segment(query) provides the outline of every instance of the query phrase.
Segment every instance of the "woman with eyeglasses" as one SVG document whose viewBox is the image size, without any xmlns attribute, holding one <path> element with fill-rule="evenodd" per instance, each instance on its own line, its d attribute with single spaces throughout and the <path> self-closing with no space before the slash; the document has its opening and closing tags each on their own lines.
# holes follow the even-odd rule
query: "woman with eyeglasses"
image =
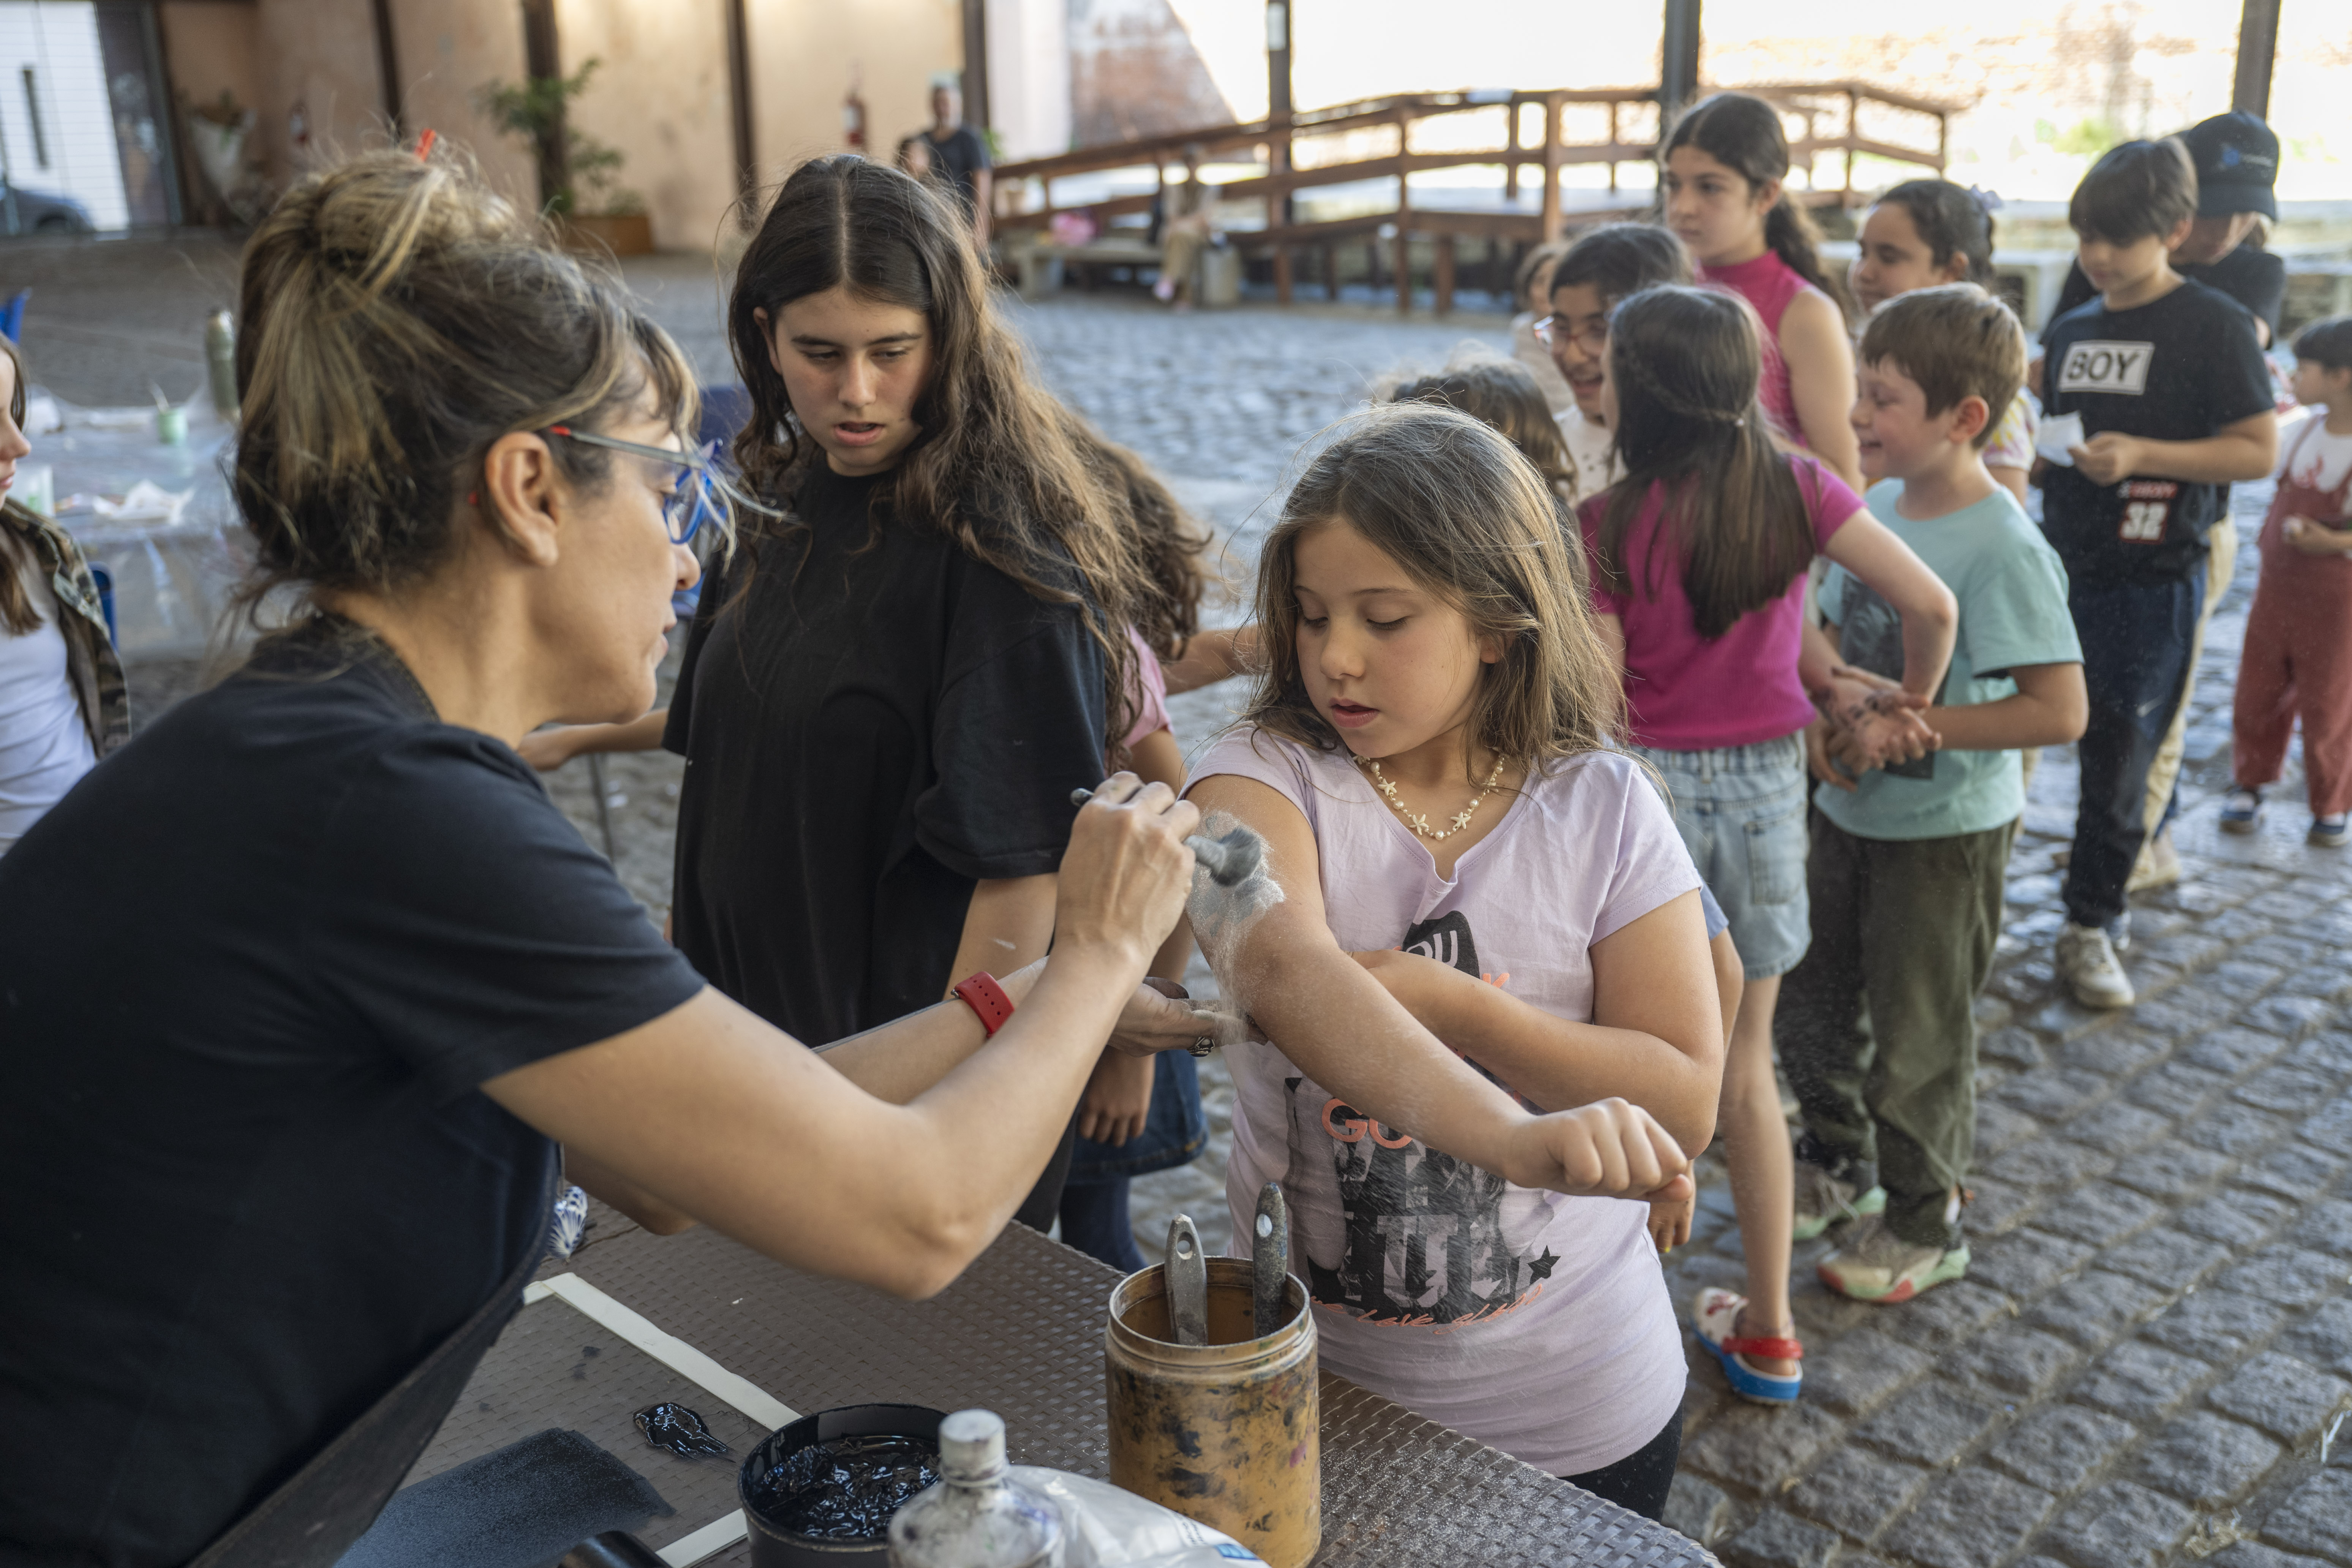
<svg viewBox="0 0 2352 1568">
<path fill-rule="evenodd" d="M 678 431 L 693 427 L 694 383 L 674 344 L 612 283 L 584 271 L 448 160 L 383 152 L 310 176 L 259 226 L 244 258 L 235 493 L 259 562 L 249 601 L 302 605 L 218 687 L 187 700 L 97 765 L 0 863 L 0 1559 L 132 1567 L 334 1560 L 391 1493 L 509 1314 L 547 1238 L 558 1144 L 568 1175 L 659 1231 L 700 1220 L 782 1261 L 914 1297 L 939 1290 L 996 1236 L 1062 1141 L 1070 1112 L 1191 886 L 1193 808 L 1118 774 L 1083 810 L 1033 827 L 1060 872 L 1042 907 L 1054 946 L 971 963 L 956 995 L 814 1054 L 703 980 L 550 803 L 513 744 L 545 721 L 626 721 L 647 707 L 695 527 L 727 526 Z M 814 867 L 790 890 L 817 907 L 867 900 Z M 791 802 L 793 812 L 855 815 L 861 803 L 837 795 Z"/>
</svg>

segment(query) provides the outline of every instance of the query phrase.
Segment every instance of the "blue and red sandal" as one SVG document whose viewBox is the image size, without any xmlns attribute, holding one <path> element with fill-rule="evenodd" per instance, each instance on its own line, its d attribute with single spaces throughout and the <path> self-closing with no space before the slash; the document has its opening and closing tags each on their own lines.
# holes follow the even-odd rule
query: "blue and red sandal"
<svg viewBox="0 0 2352 1568">
<path fill-rule="evenodd" d="M 1698 1341 L 1719 1362 L 1733 1393 L 1752 1402 L 1770 1405 L 1791 1405 L 1798 1399 L 1802 1382 L 1801 1372 L 1783 1377 L 1757 1371 L 1746 1359 L 1749 1354 L 1800 1362 L 1804 1353 L 1801 1342 L 1792 1338 L 1758 1338 L 1737 1334 L 1738 1316 L 1747 1304 L 1746 1298 L 1719 1288 L 1702 1289 L 1693 1301 L 1692 1329 Z"/>
</svg>

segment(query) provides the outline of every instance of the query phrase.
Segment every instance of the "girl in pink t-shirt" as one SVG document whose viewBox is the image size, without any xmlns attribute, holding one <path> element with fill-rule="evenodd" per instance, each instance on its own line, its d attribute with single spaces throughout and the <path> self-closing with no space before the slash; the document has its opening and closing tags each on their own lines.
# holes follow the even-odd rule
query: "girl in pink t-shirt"
<svg viewBox="0 0 2352 1568">
<path fill-rule="evenodd" d="M 1196 763 L 1191 798 L 1262 832 L 1286 900 L 1249 919 L 1221 911 L 1213 889 L 1195 895 L 1192 921 L 1226 993 L 1265 1036 L 1228 1049 L 1236 1090 L 1227 1194 L 1244 1247 L 1261 1183 L 1279 1178 L 1290 1200 L 1293 1270 L 1309 1285 L 1323 1364 L 1419 1412 L 1656 1519 L 1678 1451 L 1685 1365 L 1643 1202 L 1669 1164 L 1566 1178 L 1463 1124 L 1493 1114 L 1591 1128 L 1605 1151 L 1654 1135 L 1700 1148 L 1712 1134 L 1723 1038 L 1696 872 L 1656 793 L 1619 749 L 1622 695 L 1590 612 L 1578 599 L 1547 486 L 1501 435 L 1454 409 L 1408 402 L 1361 414 L 1311 464 L 1263 549 L 1256 604 L 1264 668 L 1245 721 Z"/>
<path fill-rule="evenodd" d="M 1857 442 L 1848 420 L 1855 389 L 1855 368 L 1839 286 L 1821 260 L 1819 230 L 1784 189 L 1791 157 L 1777 110 L 1752 95 L 1725 91 L 1704 100 L 1681 118 L 1665 142 L 1660 184 L 1663 216 L 1696 260 L 1697 279 L 1736 291 L 1753 306 L 1766 329 L 1759 386 L 1763 408 L 1785 437 L 1815 454 L 1853 490 L 1862 489 Z"/>
<path fill-rule="evenodd" d="M 1602 399 L 1627 475 L 1579 511 L 1603 637 L 1619 652 L 1635 747 L 1666 783 L 1678 830 L 1727 919 L 1747 974 L 1730 1042 L 1720 1116 L 1747 1265 L 1749 1296 L 1704 1290 L 1694 1309 L 1695 1331 L 1721 1361 L 1735 1392 L 1768 1403 L 1793 1401 L 1801 1384 L 1788 1296 L 1793 1213 L 1791 1153 L 1773 1075 L 1770 1027 L 1780 979 L 1808 947 L 1805 730 L 1822 706 L 1848 720 L 1882 707 L 1801 635 L 1805 574 L 1817 552 L 1845 566 L 1902 614 L 1906 646 L 1905 690 L 1924 697 L 1939 687 L 1952 649 L 1958 613 L 1950 591 L 1817 459 L 1780 452 L 1762 418 L 1756 388 L 1762 341 L 1753 312 L 1737 297 L 1711 289 L 1660 285 L 1626 300 L 1612 315 Z M 1900 745 L 1898 721 L 1870 732 L 1891 749 Z"/>
</svg>

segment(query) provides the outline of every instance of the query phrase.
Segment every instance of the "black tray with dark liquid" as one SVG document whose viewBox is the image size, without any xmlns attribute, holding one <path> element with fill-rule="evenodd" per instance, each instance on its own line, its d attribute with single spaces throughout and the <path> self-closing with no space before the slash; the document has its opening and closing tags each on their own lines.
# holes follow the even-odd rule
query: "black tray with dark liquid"
<svg viewBox="0 0 2352 1568">
<path fill-rule="evenodd" d="M 868 1405 L 832 1409 L 802 1418 L 772 1433 L 753 1448 L 740 1470 L 739 1482 L 754 1568 L 847 1568 L 887 1563 L 888 1521 L 897 1510 L 938 1479 L 939 1430 L 943 1413 L 927 1407 L 898 1405 Z"/>
</svg>

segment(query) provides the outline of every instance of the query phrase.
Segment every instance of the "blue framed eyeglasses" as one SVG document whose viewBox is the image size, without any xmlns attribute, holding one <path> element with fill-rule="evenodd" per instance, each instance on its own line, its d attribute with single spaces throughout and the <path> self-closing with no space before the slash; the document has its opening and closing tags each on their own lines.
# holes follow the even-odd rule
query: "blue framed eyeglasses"
<svg viewBox="0 0 2352 1568">
<path fill-rule="evenodd" d="M 553 425 L 541 433 L 634 455 L 656 464 L 661 478 L 665 480 L 663 515 L 667 535 L 674 543 L 686 544 L 717 511 L 713 462 L 721 443 L 714 440 L 690 451 L 656 447 Z"/>
</svg>

